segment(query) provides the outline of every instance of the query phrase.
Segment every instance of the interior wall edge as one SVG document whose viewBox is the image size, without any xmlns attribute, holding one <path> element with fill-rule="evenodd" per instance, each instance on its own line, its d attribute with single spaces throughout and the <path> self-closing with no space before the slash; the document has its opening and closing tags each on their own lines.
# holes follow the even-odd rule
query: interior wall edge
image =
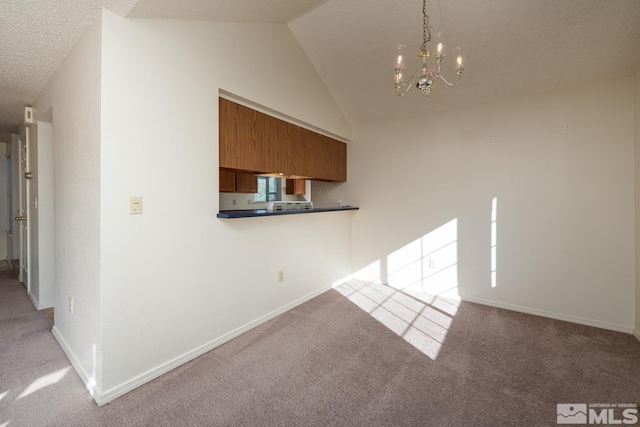
<svg viewBox="0 0 640 427">
<path fill-rule="evenodd" d="M 77 357 L 57 327 L 54 325 L 51 331 L 54 337 L 71 363 L 73 367 L 89 392 L 93 399 L 99 404 L 98 400 L 100 393 L 98 389 L 93 385 L 91 383 L 90 377 L 83 368 Z"/>
<path fill-rule="evenodd" d="M 48 301 L 44 303 L 39 302 L 38 298 L 34 296 L 30 291 L 28 295 L 31 301 L 34 306 L 38 311 L 50 308 L 54 308 L 54 301 Z"/>
<path fill-rule="evenodd" d="M 597 327 L 603 329 L 630 334 L 634 334 L 640 341 L 640 335 L 633 325 L 622 325 L 601 321 L 594 319 L 590 319 L 553 312 L 522 306 L 512 304 L 472 297 L 461 296 L 462 301 L 469 302 L 502 309 L 558 320 L 588 326 Z"/>
</svg>

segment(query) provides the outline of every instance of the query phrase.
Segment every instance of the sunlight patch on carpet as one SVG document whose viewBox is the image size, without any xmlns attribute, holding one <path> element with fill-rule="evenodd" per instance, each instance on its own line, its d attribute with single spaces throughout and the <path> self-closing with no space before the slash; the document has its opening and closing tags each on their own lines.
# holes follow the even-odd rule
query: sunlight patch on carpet
<svg viewBox="0 0 640 427">
<path fill-rule="evenodd" d="M 458 291 L 458 219 L 454 218 L 424 235 L 391 252 L 387 256 L 373 262 L 362 268 L 352 275 L 334 284 L 334 288 L 363 310 L 430 358 L 435 360 L 446 337 L 448 331 L 460 305 L 460 297 Z"/>
<path fill-rule="evenodd" d="M 67 374 L 71 367 L 67 367 L 46 375 L 39 378 L 30 384 L 22 393 L 16 400 L 18 400 L 31 394 L 46 387 L 53 385 L 59 382 Z"/>
<path fill-rule="evenodd" d="M 400 291 L 379 283 L 367 283 L 352 279 L 334 288 L 364 311 L 431 359 L 435 360 L 445 339 L 455 313 L 451 315 Z M 456 306 L 455 301 L 447 301 L 446 306 L 450 308 Z M 442 299 L 435 297 L 434 301 Z"/>
</svg>

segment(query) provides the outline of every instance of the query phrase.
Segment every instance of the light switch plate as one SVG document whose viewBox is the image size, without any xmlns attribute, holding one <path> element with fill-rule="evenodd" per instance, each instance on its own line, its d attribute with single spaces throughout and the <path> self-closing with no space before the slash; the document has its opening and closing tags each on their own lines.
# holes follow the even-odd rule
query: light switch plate
<svg viewBox="0 0 640 427">
<path fill-rule="evenodd" d="M 142 203 L 141 196 L 130 196 L 129 199 L 129 214 L 131 215 L 138 214 L 142 214 Z"/>
</svg>

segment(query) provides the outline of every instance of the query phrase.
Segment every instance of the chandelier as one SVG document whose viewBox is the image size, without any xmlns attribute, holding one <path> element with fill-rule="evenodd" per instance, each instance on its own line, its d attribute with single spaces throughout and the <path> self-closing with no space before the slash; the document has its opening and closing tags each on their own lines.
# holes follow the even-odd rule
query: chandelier
<svg viewBox="0 0 640 427">
<path fill-rule="evenodd" d="M 431 42 L 431 32 L 429 24 L 429 16 L 426 11 L 426 0 L 423 0 L 423 40 L 418 57 L 420 57 L 422 62 L 421 69 L 419 76 L 412 75 L 409 79 L 405 80 L 404 70 L 405 66 L 405 50 L 406 46 L 403 44 L 398 45 L 396 49 L 395 74 L 395 85 L 396 93 L 400 96 L 404 96 L 414 84 L 421 91 L 425 98 L 429 95 L 437 77 L 449 86 L 453 86 L 460 80 L 464 69 L 464 60 L 459 47 L 456 49 L 457 55 L 453 65 L 453 69 L 457 75 L 457 80 L 450 82 L 441 74 L 441 66 L 445 57 L 445 45 L 440 36 L 437 42 L 435 55 L 436 66 L 435 70 L 428 67 L 427 59 L 431 56 L 431 52 L 427 48 L 427 42 Z"/>
</svg>

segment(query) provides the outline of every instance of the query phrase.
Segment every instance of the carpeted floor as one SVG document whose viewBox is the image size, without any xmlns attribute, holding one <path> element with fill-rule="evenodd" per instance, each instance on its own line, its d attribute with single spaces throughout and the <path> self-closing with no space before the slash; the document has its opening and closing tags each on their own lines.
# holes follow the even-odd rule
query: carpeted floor
<svg viewBox="0 0 640 427">
<path fill-rule="evenodd" d="M 383 286 L 350 282 L 290 311 L 98 409 L 49 331 L 51 326 L 45 313 L 34 310 L 22 287 L 8 272 L 0 272 L 0 426 L 190 426 L 533 426 L 556 426 L 557 403 L 637 403 L 640 396 L 640 342 L 628 335 L 467 303 L 454 307 L 416 299 Z"/>
<path fill-rule="evenodd" d="M 12 268 L 8 261 L 4 260 L 0 260 L 0 272 L 8 270 L 12 270 L 10 269 Z"/>
</svg>

